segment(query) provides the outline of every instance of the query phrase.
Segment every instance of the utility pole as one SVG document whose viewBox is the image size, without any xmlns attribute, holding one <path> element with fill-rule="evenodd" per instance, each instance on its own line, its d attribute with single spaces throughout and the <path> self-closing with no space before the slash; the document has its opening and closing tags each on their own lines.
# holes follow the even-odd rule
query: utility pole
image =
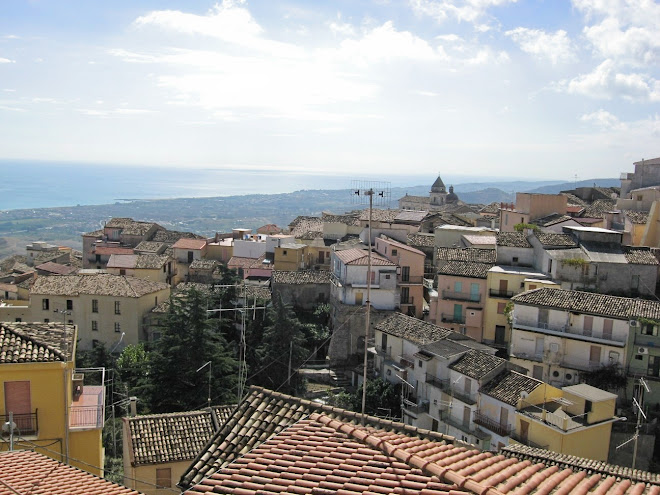
<svg viewBox="0 0 660 495">
<path fill-rule="evenodd" d="M 354 184 L 352 188 L 355 198 L 367 197 L 369 202 L 368 231 L 368 259 L 367 282 L 367 293 L 365 323 L 364 349 L 363 370 L 363 385 L 361 411 L 361 422 L 364 426 L 366 419 L 366 398 L 368 358 L 368 344 L 370 333 L 371 292 L 372 260 L 372 248 L 371 244 L 372 230 L 372 218 L 374 194 L 389 206 L 390 190 L 388 182 L 385 188 L 380 183 L 364 184 Z M 374 192 L 376 188 L 379 192 Z"/>
</svg>

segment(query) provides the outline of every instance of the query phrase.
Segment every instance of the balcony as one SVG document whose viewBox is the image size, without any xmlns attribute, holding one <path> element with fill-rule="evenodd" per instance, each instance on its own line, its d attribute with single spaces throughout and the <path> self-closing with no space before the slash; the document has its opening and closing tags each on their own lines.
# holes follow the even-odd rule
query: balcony
<svg viewBox="0 0 660 495">
<path fill-rule="evenodd" d="M 498 435 L 505 437 L 510 435 L 512 429 L 510 425 L 503 425 L 496 421 L 495 421 L 480 411 L 479 410 L 475 412 L 474 419 L 474 423 L 484 427 Z"/>
<path fill-rule="evenodd" d="M 509 291 L 496 289 L 489 289 L 489 294 L 491 297 L 504 298 L 508 298 L 506 299 L 512 298 L 514 294 L 513 291 Z"/>
<path fill-rule="evenodd" d="M 414 413 L 414 414 L 427 413 L 429 412 L 429 401 L 424 401 L 420 404 L 404 399 L 403 402 L 403 408 L 407 411 Z"/>
<path fill-rule="evenodd" d="M 410 296 L 406 298 L 401 298 L 400 303 L 402 305 L 414 305 L 414 297 L 410 297 Z"/>
<path fill-rule="evenodd" d="M 539 322 L 534 320 L 515 317 L 513 323 L 513 327 L 517 329 L 578 340 L 593 342 L 620 347 L 624 347 L 626 343 L 626 338 L 618 335 L 607 335 L 603 336 L 601 330 L 595 336 L 593 330 L 581 328 L 574 325 L 555 325 L 545 322 Z"/>
<path fill-rule="evenodd" d="M 405 279 L 401 276 L 399 276 L 397 281 L 401 285 L 421 285 L 423 282 L 424 277 L 422 276 L 410 276 Z"/>
<path fill-rule="evenodd" d="M 428 384 L 441 390 L 449 390 L 449 379 L 441 379 L 426 372 L 425 377 L 425 382 Z"/>
<path fill-rule="evenodd" d="M 474 302 L 478 302 L 477 303 L 481 301 L 481 294 L 474 294 L 466 292 L 459 292 L 446 290 L 442 290 L 442 295 L 443 299 Z"/>
<path fill-rule="evenodd" d="M 475 405 L 477 401 L 476 398 L 477 393 L 467 393 L 463 390 L 454 388 L 452 388 L 450 394 L 456 399 L 468 405 Z"/>
<path fill-rule="evenodd" d="M 451 313 L 441 313 L 441 321 L 444 323 L 451 323 L 464 324 L 465 322 L 465 316 L 464 314 L 458 315 Z"/>
<path fill-rule="evenodd" d="M 537 362 L 543 362 L 543 358 L 544 358 L 543 354 L 536 354 L 512 351 L 511 356 L 512 358 L 516 358 L 534 361 Z"/>
<path fill-rule="evenodd" d="M 385 357 L 392 357 L 392 347 L 390 346 L 385 346 L 377 345 L 375 347 L 377 355 Z"/>
<path fill-rule="evenodd" d="M 80 391 L 76 391 L 69 412 L 69 425 L 71 429 L 91 429 L 102 428 L 104 423 L 104 386 L 85 385 Z"/>
<path fill-rule="evenodd" d="M 490 439 L 490 435 L 484 432 L 479 429 L 474 427 L 472 423 L 466 423 L 455 418 L 450 415 L 447 415 L 441 419 L 445 423 L 456 428 L 465 433 L 474 436 L 482 440 Z"/>
<path fill-rule="evenodd" d="M 519 443 L 530 447 L 542 449 L 547 449 L 548 445 L 541 445 L 534 442 L 528 439 L 528 437 L 524 437 L 514 431 L 512 431 L 509 436 L 513 440 Z"/>
<path fill-rule="evenodd" d="M 16 426 L 16 435 L 26 436 L 37 435 L 38 431 L 38 409 L 35 409 L 35 413 L 13 414 L 12 419 Z M 9 413 L 5 413 L 0 415 L 0 419 L 3 424 L 9 421 Z M 8 434 L 3 432 L 3 436 Z"/>
</svg>

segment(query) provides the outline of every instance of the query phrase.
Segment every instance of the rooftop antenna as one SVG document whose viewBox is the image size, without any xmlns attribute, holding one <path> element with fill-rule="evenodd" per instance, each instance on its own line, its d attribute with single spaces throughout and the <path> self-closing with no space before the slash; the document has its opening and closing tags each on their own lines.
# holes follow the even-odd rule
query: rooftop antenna
<svg viewBox="0 0 660 495">
<path fill-rule="evenodd" d="M 363 366 L 363 385 L 361 411 L 362 416 L 361 421 L 364 426 L 366 419 L 365 411 L 366 405 L 367 370 L 368 360 L 368 343 L 370 332 L 371 287 L 372 258 L 371 247 L 372 225 L 372 215 L 374 200 L 375 196 L 377 205 L 386 205 L 389 209 L 390 194 L 390 182 L 367 181 L 353 180 L 351 187 L 353 203 L 363 204 L 368 199 L 369 208 L 368 227 L 368 259 L 367 282 L 366 316 L 365 321 L 364 355 Z"/>
<path fill-rule="evenodd" d="M 639 385 L 636 390 L 639 390 L 639 401 L 633 396 L 632 400 L 633 402 L 633 408 L 636 412 L 637 417 L 634 436 L 630 438 L 616 447 L 617 450 L 632 441 L 634 444 L 631 470 L 635 470 L 638 445 L 639 432 L 641 425 L 641 417 L 643 416 L 644 420 L 647 420 L 647 417 L 643 410 L 644 391 L 651 392 L 646 382 L 643 377 L 639 377 Z"/>
<path fill-rule="evenodd" d="M 211 390 L 212 368 L 212 361 L 209 361 L 196 370 L 196 373 L 208 366 L 209 367 L 208 380 L 208 398 L 207 400 L 209 409 L 211 406 Z"/>
</svg>

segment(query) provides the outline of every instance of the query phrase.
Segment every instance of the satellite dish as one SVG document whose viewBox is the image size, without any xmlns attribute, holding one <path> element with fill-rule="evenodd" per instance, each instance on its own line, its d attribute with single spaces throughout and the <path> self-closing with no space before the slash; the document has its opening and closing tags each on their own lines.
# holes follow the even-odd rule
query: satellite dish
<svg viewBox="0 0 660 495">
<path fill-rule="evenodd" d="M 527 398 L 529 394 L 529 393 L 525 391 L 521 391 L 520 396 L 523 399 Z"/>
<path fill-rule="evenodd" d="M 15 422 L 11 422 L 11 423 L 7 421 L 2 426 L 2 431 L 5 433 L 9 433 L 11 428 L 12 432 L 13 430 L 17 430 L 17 426 Z"/>
</svg>

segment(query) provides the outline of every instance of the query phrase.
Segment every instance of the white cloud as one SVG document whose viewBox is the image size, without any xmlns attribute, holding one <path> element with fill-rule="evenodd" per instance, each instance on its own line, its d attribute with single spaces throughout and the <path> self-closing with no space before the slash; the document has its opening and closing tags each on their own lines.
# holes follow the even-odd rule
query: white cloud
<svg viewBox="0 0 660 495">
<path fill-rule="evenodd" d="M 224 0 L 221 4 L 217 4 L 205 15 L 200 15 L 171 10 L 152 12 L 137 19 L 134 24 L 138 27 L 155 26 L 167 31 L 188 35 L 200 35 L 218 39 L 241 48 L 279 56 L 297 58 L 303 55 L 302 50 L 293 45 L 263 38 L 264 31 L 247 9 L 230 0 Z"/>
<path fill-rule="evenodd" d="M 660 82 L 652 77 L 638 73 L 622 73 L 617 70 L 613 61 L 605 60 L 592 73 L 580 75 L 570 80 L 561 81 L 555 85 L 555 89 L 569 93 L 604 99 L 610 99 L 618 97 L 635 102 L 660 102 Z"/>
<path fill-rule="evenodd" d="M 614 115 L 600 108 L 598 111 L 587 114 L 583 114 L 579 119 L 583 122 L 593 124 L 598 127 L 606 129 L 620 127 L 620 123 L 618 118 Z"/>
<path fill-rule="evenodd" d="M 518 44 L 523 51 L 532 55 L 540 59 L 547 59 L 551 61 L 554 66 L 559 63 L 570 62 L 576 60 L 576 58 L 572 44 L 565 30 L 559 30 L 553 33 L 549 33 L 542 30 L 519 27 L 512 30 L 506 31 L 505 35 L 509 37 Z"/>
<path fill-rule="evenodd" d="M 16 63 L 14 62 L 16 61 L 5 58 L 0 57 L 0 64 L 9 63 Z"/>
<path fill-rule="evenodd" d="M 441 23 L 449 19 L 455 19 L 462 22 L 475 22 L 485 16 L 488 10 L 492 7 L 496 7 L 518 2 L 516 0 L 410 0 L 411 6 L 416 13 L 428 16 Z M 487 25 L 479 25 L 481 31 L 489 29 Z"/>
<path fill-rule="evenodd" d="M 592 45 L 596 53 L 619 64 L 626 64 L 638 67 L 656 64 L 660 61 L 660 37 L 658 37 L 658 27 L 660 23 L 660 4 L 652 0 L 573 0 L 573 4 L 579 11 L 583 12 L 588 21 L 594 20 L 594 24 L 585 27 L 583 31 L 585 37 Z"/>
<path fill-rule="evenodd" d="M 107 117 L 120 116 L 131 116 L 152 114 L 155 113 L 154 111 L 145 109 L 129 108 L 125 108 L 109 109 L 105 110 L 101 109 L 89 109 L 83 108 L 78 110 L 78 112 L 84 115 L 107 118 Z"/>
</svg>

